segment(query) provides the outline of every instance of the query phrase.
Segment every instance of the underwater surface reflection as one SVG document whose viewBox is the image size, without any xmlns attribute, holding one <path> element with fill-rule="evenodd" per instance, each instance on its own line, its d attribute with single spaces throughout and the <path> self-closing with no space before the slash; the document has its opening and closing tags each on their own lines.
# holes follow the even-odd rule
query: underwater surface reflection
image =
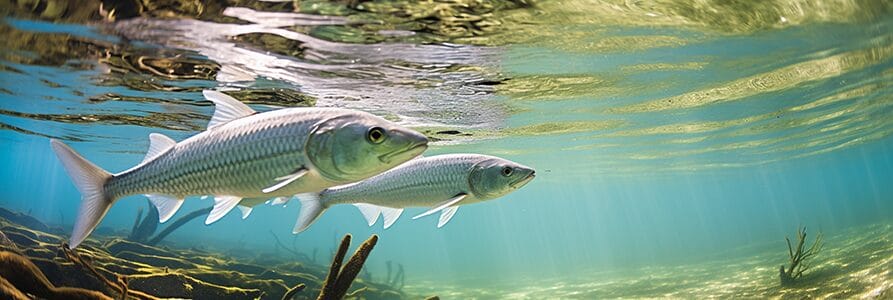
<svg viewBox="0 0 893 300">
<path fill-rule="evenodd" d="M 230 215 L 209 227 L 192 220 L 206 214 L 210 201 L 187 200 L 178 225 L 152 223 L 158 213 L 140 197 L 127 198 L 114 207 L 85 252 L 104 271 L 138 277 L 174 268 L 197 282 L 174 281 L 193 286 L 206 282 L 267 292 L 278 297 L 295 284 L 306 281 L 308 290 L 321 288 L 341 236 L 349 232 L 361 241 L 373 233 L 381 237 L 352 290 L 367 286 L 365 298 L 440 296 L 445 299 L 782 297 L 885 298 L 893 294 L 893 244 L 889 233 L 893 218 L 893 137 L 893 3 L 886 1 L 593 1 L 589 0 L 309 1 L 207 1 L 145 0 L 109 1 L 14 0 L 0 2 L 0 141 L 0 208 L 6 209 L 2 233 L 27 257 L 45 259 L 36 263 L 55 285 L 101 288 L 102 281 L 66 282 L 61 275 L 81 269 L 52 267 L 57 245 L 70 234 L 79 196 L 49 148 L 48 138 L 62 139 L 99 166 L 116 172 L 139 163 L 148 145 L 148 133 L 161 132 L 179 141 L 204 130 L 213 108 L 200 91 L 219 89 L 260 111 L 296 106 L 349 108 L 366 111 L 424 133 L 432 142 L 428 155 L 464 152 L 497 155 L 537 168 L 537 181 L 505 198 L 464 208 L 450 224 L 437 230 L 434 221 L 402 219 L 391 228 L 369 227 L 354 207 L 334 208 L 306 233 L 289 235 L 300 207 L 295 200 L 284 207 L 260 207 L 246 221 Z M 785 240 L 800 226 L 825 234 L 824 246 L 798 285 L 780 286 L 777 266 L 788 263 Z M 133 287 L 152 288 L 158 281 L 131 279 Z M 167 248 L 109 248 L 130 243 L 163 246 Z M 11 211 L 28 212 L 36 223 Z"/>
</svg>

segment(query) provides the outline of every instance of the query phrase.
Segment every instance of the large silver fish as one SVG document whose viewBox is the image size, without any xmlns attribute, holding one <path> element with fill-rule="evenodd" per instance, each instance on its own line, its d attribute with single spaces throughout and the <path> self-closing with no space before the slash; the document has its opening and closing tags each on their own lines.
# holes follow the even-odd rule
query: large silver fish
<svg viewBox="0 0 893 300">
<path fill-rule="evenodd" d="M 361 180 L 382 172 L 421 154 L 427 147 L 427 139 L 421 134 L 365 112 L 331 108 L 288 108 L 258 113 L 239 101 L 219 92 L 205 91 L 204 96 L 215 104 L 216 109 L 207 130 L 178 143 L 162 134 L 151 134 L 149 151 L 141 164 L 120 173 L 111 174 L 89 162 L 60 141 L 51 139 L 52 147 L 82 195 L 82 201 L 69 245 L 74 248 L 91 233 L 117 199 L 133 194 L 146 194 L 159 210 L 160 221 L 165 222 L 179 209 L 185 197 L 192 195 L 214 195 L 215 204 L 207 219 L 206 224 L 216 221 L 245 199 L 243 205 L 250 206 L 273 197 L 290 196 L 298 193 L 317 192 L 325 188 Z"/>
<path fill-rule="evenodd" d="M 434 207 L 412 219 L 441 212 L 438 228 L 443 226 L 452 218 L 459 206 L 497 198 L 519 189 L 535 177 L 535 169 L 497 157 L 475 154 L 451 154 L 417 158 L 373 177 L 356 183 L 328 188 L 319 193 L 312 193 L 297 195 L 303 205 L 294 232 L 298 233 L 309 227 L 327 208 L 337 204 L 352 204 L 359 208 L 371 227 L 381 214 L 384 218 L 384 228 L 390 227 L 407 207 Z"/>
</svg>

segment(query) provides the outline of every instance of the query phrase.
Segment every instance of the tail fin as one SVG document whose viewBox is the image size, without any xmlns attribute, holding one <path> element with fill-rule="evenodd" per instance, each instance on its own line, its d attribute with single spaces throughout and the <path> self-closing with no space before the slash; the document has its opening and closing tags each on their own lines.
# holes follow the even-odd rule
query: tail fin
<svg viewBox="0 0 893 300">
<path fill-rule="evenodd" d="M 308 228 L 315 220 L 319 218 L 326 208 L 320 199 L 320 195 L 316 193 L 306 193 L 297 195 L 297 196 L 301 203 L 300 213 L 296 224 L 293 230 L 294 234 L 300 233 Z"/>
<path fill-rule="evenodd" d="M 51 146 L 78 190 L 82 196 L 82 200 L 71 237 L 69 246 L 72 250 L 81 243 L 97 226 L 115 201 L 106 196 L 104 185 L 113 175 L 98 167 L 85 159 L 68 146 L 57 140 L 51 138 Z"/>
</svg>

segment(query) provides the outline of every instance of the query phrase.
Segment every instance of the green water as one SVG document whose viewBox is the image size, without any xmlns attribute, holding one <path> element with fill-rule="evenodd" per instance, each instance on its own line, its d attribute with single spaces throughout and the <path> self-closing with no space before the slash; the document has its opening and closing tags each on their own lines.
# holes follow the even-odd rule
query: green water
<svg viewBox="0 0 893 300">
<path fill-rule="evenodd" d="M 163 245 L 184 249 L 201 247 L 244 260 L 292 258 L 273 238 L 301 253 L 319 253 L 322 266 L 342 233 L 361 238 L 377 233 L 381 238 L 365 267 L 374 282 L 384 280 L 388 264 L 405 268 L 404 298 L 438 295 L 443 299 L 760 298 L 890 298 L 893 285 L 893 154 L 893 15 L 886 1 L 639 2 L 559 0 L 553 1 L 294 1 L 208 1 L 70 2 L 45 0 L 2 3 L 0 69 L 0 207 L 29 213 L 44 222 L 70 230 L 80 197 L 49 148 L 48 138 L 59 138 L 103 168 L 117 173 L 139 163 L 148 145 L 148 133 L 161 132 L 180 141 L 203 130 L 213 110 L 200 94 L 203 89 L 222 89 L 260 111 L 297 106 L 342 107 L 367 111 L 425 133 L 433 142 L 426 155 L 469 152 L 501 156 L 537 168 L 537 179 L 504 198 L 462 207 L 446 227 L 436 229 L 436 218 L 410 219 L 424 209 L 412 209 L 391 228 L 369 227 L 353 206 L 332 207 L 311 229 L 294 237 L 290 232 L 301 206 L 295 200 L 283 207 L 260 206 L 244 221 L 234 212 L 212 226 L 192 221 L 171 234 Z M 824 247 L 795 286 L 779 286 L 778 267 L 789 262 L 785 237 L 795 237 L 799 225 L 825 236 Z M 100 235 L 127 234 L 139 209 L 148 209 L 141 195 L 118 201 L 100 225 Z M 178 216 L 209 206 L 211 201 L 189 198 Z"/>
</svg>

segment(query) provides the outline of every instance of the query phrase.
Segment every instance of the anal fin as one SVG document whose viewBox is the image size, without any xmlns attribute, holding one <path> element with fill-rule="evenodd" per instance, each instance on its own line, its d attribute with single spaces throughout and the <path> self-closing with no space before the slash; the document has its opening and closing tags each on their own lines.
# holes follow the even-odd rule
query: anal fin
<svg viewBox="0 0 893 300">
<path fill-rule="evenodd" d="M 246 219 L 251 213 L 253 209 L 250 207 L 242 205 L 238 205 L 237 207 L 240 211 L 242 216 L 242 219 Z"/>
<path fill-rule="evenodd" d="M 213 223 L 217 221 L 238 205 L 242 198 L 237 196 L 215 196 L 214 200 L 215 202 L 213 207 L 211 211 L 205 221 L 206 225 Z"/>
<path fill-rule="evenodd" d="M 146 194 L 145 196 L 149 199 L 152 204 L 157 208 L 159 215 L 159 222 L 163 223 L 169 220 L 179 209 L 182 205 L 184 201 L 183 199 L 178 199 L 172 196 L 160 194 Z"/>
<path fill-rule="evenodd" d="M 403 208 L 399 208 L 381 207 L 381 213 L 384 221 L 383 226 L 384 229 L 388 229 L 392 225 L 393 225 L 403 212 L 404 210 Z"/>
<path fill-rule="evenodd" d="M 358 208 L 364 217 L 367 222 L 369 226 L 373 226 L 376 223 L 381 212 L 380 207 L 375 205 L 364 203 L 355 203 L 354 206 Z"/>
<path fill-rule="evenodd" d="M 437 228 L 440 228 L 444 226 L 455 214 L 458 209 L 458 206 L 451 206 L 444 209 L 443 210 L 440 216 L 437 226 Z"/>
<path fill-rule="evenodd" d="M 370 226 L 374 225 L 377 221 L 380 214 L 382 217 L 384 222 L 383 227 L 385 229 L 389 228 L 399 217 L 403 213 L 403 208 L 395 208 L 380 206 L 364 203 L 356 203 L 355 205 L 360 211 Z"/>
</svg>

